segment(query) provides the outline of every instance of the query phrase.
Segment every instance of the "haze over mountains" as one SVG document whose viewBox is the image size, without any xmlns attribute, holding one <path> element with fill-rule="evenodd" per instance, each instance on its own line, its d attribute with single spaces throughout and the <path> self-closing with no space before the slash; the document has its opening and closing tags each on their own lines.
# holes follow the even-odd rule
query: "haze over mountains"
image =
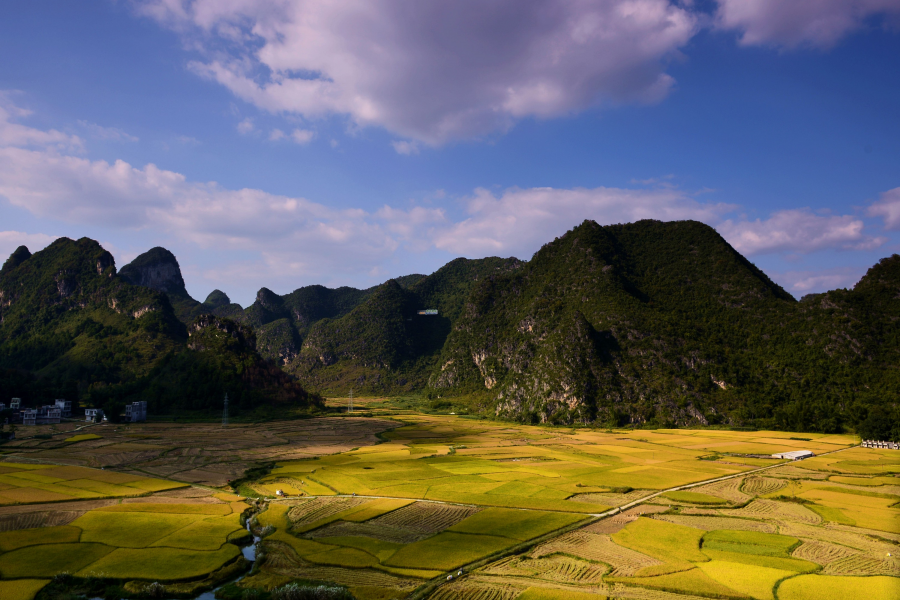
<svg viewBox="0 0 900 600">
<path fill-rule="evenodd" d="M 114 402 L 140 396 L 158 409 L 210 406 L 227 385 L 256 389 L 247 407 L 262 402 L 317 402 L 306 390 L 335 395 L 425 393 L 436 401 L 466 404 L 472 409 L 527 422 L 678 425 L 715 424 L 835 431 L 849 425 L 886 438 L 898 421 L 898 338 L 896 321 L 900 316 L 900 256 L 883 259 L 851 290 L 839 290 L 795 300 L 706 225 L 691 221 L 669 222 L 648 221 L 603 227 L 589 220 L 544 246 L 527 263 L 515 258 L 456 259 L 430 275 L 409 275 L 366 290 L 305 286 L 281 297 L 264 287 L 246 310 L 216 289 L 202 302 L 188 296 L 176 257 L 163 248 L 153 248 L 116 273 L 110 256 L 91 240 L 60 240 L 33 256 L 21 247 L 9 258 L 0 275 L 0 365 L 37 374 L 36 380 L 76 388 L 91 402 Z M 421 309 L 438 309 L 438 316 L 418 315 Z M 229 344 L 196 341 L 204 337 Z"/>
</svg>

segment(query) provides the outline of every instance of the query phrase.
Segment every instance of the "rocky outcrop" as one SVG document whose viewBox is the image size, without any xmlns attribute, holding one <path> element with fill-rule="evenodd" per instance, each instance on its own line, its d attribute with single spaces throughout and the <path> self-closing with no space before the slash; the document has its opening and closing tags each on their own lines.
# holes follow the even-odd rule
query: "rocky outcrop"
<svg viewBox="0 0 900 600">
<path fill-rule="evenodd" d="M 176 296 L 188 296 L 180 267 L 175 256 L 169 251 L 161 247 L 156 247 L 139 256 L 120 270 L 119 276 L 133 284 L 163 292 Z M 98 262 L 98 271 L 100 266 Z"/>
</svg>

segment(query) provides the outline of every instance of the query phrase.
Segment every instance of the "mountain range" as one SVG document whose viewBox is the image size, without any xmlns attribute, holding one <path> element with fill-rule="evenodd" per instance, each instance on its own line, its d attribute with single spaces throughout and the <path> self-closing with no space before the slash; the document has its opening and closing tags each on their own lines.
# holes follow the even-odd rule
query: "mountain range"
<svg viewBox="0 0 900 600">
<path fill-rule="evenodd" d="M 150 412 L 157 414 L 180 410 L 221 410 L 225 393 L 229 394 L 233 414 L 279 405 L 314 409 L 324 401 L 318 394 L 308 392 L 295 379 L 257 353 L 253 329 L 206 313 L 187 324 L 178 319 L 167 292 L 158 290 L 161 281 L 181 280 L 181 289 L 169 288 L 174 296 L 184 288 L 180 272 L 157 272 L 135 285 L 127 275 L 117 273 L 112 255 L 93 240 L 60 238 L 33 256 L 25 247 L 18 248 L 0 268 L 0 392 L 3 398 L 21 397 L 26 406 L 34 406 L 59 398 L 70 399 L 77 408 L 81 399 L 103 409 L 115 419 L 128 401 L 147 400 Z"/>
<path fill-rule="evenodd" d="M 545 245 L 528 262 L 514 258 L 456 259 L 430 275 L 408 275 L 365 290 L 308 285 L 283 296 L 262 287 L 252 305 L 244 309 L 216 289 L 202 303 L 188 295 L 176 257 L 162 247 L 149 250 L 115 273 L 112 258 L 93 241 L 58 242 L 32 256 L 22 247 L 11 256 L 0 275 L 0 365 L 36 373 L 39 379 L 75 377 L 87 396 L 100 398 L 106 386 L 120 396 L 124 385 L 138 386 L 150 398 L 150 379 L 172 381 L 169 392 L 193 380 L 173 377 L 188 367 L 173 358 L 193 355 L 184 331 L 213 324 L 237 332 L 272 377 L 282 376 L 317 393 L 339 395 L 420 393 L 441 403 L 510 419 L 535 423 L 666 426 L 717 425 L 831 431 L 853 428 L 870 437 L 900 437 L 897 320 L 900 316 L 900 257 L 893 255 L 875 264 L 852 290 L 836 290 L 795 299 L 735 250 L 711 227 L 692 221 L 648 221 L 603 227 L 590 220 Z M 31 320 L 12 316 L 7 300 L 18 286 L 50 286 L 48 278 L 62 272 L 26 267 L 42 254 L 92 244 L 91 251 L 71 260 L 100 283 L 71 285 L 67 275 L 59 276 L 51 306 L 70 303 L 62 292 L 71 288 L 110 311 L 130 315 L 131 329 L 88 315 L 100 327 L 91 344 L 133 348 L 104 363 L 100 349 L 89 350 L 100 360 L 89 368 L 58 357 L 89 351 L 74 333 L 84 326 L 60 315 L 27 309 Z M 14 305 L 48 304 L 46 295 L 17 296 Z"/>
</svg>

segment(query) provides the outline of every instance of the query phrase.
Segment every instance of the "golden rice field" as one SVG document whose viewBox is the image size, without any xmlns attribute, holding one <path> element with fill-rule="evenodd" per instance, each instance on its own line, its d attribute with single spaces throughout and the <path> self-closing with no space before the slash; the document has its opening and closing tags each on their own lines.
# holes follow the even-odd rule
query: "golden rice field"
<svg viewBox="0 0 900 600">
<path fill-rule="evenodd" d="M 10 462 L 0 462 L 0 505 L 54 502 L 97 498 L 137 496 L 159 491 L 183 487 L 187 484 L 133 475 L 74 466 L 64 466 Z"/>
<path fill-rule="evenodd" d="M 130 455 L 142 472 L 0 462 L 0 598 L 31 600 L 56 572 L 131 582 L 131 591 L 155 579 L 204 581 L 242 561 L 239 548 L 228 541 L 242 534 L 239 515 L 252 507 L 235 496 L 184 485 L 199 481 L 217 484 L 222 493 L 247 468 L 270 460 L 276 465 L 256 480 L 241 483 L 240 491 L 263 499 L 250 524 L 262 536 L 256 568 L 238 586 L 271 589 L 300 578 L 345 585 L 358 600 L 424 599 L 509 600 L 624 598 L 655 600 L 845 598 L 862 591 L 866 600 L 900 599 L 900 452 L 857 448 L 850 436 L 788 433 L 672 430 L 603 432 L 591 429 L 524 426 L 458 417 L 405 414 L 395 421 L 360 418 L 317 419 L 289 426 L 275 423 L 266 437 L 257 425 L 235 429 L 232 461 L 223 431 L 203 430 L 199 441 L 188 441 L 183 428 L 173 428 L 174 449 L 164 426 L 140 427 L 128 433 L 98 429 L 98 438 L 64 440 L 75 454 L 98 461 Z M 817 457 L 794 463 L 764 458 L 777 451 L 811 449 Z M 67 497 L 4 502 L 24 489 L 62 494 Z M 142 473 L 160 474 L 182 483 L 162 483 Z M 41 442 L 32 457 L 56 452 Z"/>
</svg>

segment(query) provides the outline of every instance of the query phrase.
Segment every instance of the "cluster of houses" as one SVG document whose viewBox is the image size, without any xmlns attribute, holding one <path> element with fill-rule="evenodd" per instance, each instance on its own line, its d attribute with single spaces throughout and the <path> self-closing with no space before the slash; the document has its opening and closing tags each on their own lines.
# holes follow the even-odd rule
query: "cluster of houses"
<svg viewBox="0 0 900 600">
<path fill-rule="evenodd" d="M 869 448 L 885 449 L 900 450 L 900 445 L 896 442 L 885 441 L 867 440 L 863 440 L 861 444 L 862 447 Z"/>
<path fill-rule="evenodd" d="M 21 406 L 21 398 L 12 398 L 9 408 L 12 412 L 9 422 L 14 424 L 31 425 L 58 424 L 63 419 L 72 418 L 72 402 L 62 399 L 57 399 L 54 404 L 42 406 L 38 408 L 26 408 Z M 130 422 L 147 421 L 147 401 L 129 403 L 125 408 L 125 421 Z M 85 421 L 90 422 L 98 422 L 106 420 L 103 410 L 96 408 L 87 408 L 85 412 Z M 7 409 L 6 403 L 0 403 L 0 411 Z"/>
</svg>

